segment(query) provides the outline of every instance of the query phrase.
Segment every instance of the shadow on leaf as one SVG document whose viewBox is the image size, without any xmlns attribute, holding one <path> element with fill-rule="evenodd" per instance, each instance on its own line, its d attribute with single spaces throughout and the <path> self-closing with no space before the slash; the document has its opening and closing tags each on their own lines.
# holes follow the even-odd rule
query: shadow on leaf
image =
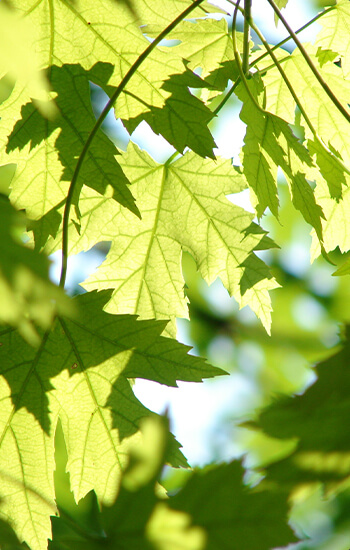
<svg viewBox="0 0 350 550">
<path fill-rule="evenodd" d="M 59 113 L 51 120 L 44 118 L 32 102 L 22 106 L 21 113 L 22 118 L 15 125 L 8 139 L 6 149 L 7 153 L 30 146 L 25 167 L 20 174 L 16 174 L 13 186 L 19 190 L 24 184 L 35 186 L 35 197 L 51 206 L 50 212 L 57 211 L 68 191 L 68 185 L 62 185 L 58 182 L 71 182 L 78 160 L 89 137 L 95 126 L 96 120 L 91 103 L 89 81 L 93 80 L 93 75 L 98 74 L 101 80 L 107 81 L 113 70 L 112 64 L 98 63 L 90 71 L 86 71 L 79 64 L 74 65 L 52 66 L 50 73 L 50 81 Z M 140 215 L 128 186 L 129 182 L 116 159 L 119 152 L 99 127 L 88 149 L 80 170 L 73 198 L 73 204 L 78 205 L 80 190 L 84 184 L 102 195 L 111 194 L 112 198 L 136 214 Z M 45 166 L 49 157 L 51 170 L 43 174 L 44 178 L 52 177 L 56 185 L 44 186 L 40 192 L 37 182 L 32 180 L 29 173 L 37 172 L 37 166 L 39 162 Z M 50 229 L 50 235 L 56 231 L 57 219 Z M 41 198 L 37 193 L 44 193 Z M 57 187 L 61 188 L 59 194 Z M 16 178 L 21 178 L 17 183 Z"/>
</svg>

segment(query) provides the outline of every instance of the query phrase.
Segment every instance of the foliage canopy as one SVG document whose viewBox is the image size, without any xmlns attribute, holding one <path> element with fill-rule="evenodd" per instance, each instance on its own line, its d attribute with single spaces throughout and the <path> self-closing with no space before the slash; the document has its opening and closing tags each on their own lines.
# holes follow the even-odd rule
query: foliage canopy
<svg viewBox="0 0 350 550">
<path fill-rule="evenodd" d="M 348 384 L 349 336 L 317 366 L 317 381 L 300 395 L 278 397 L 245 425 L 262 436 L 291 443 L 280 456 L 266 464 L 263 482 L 248 485 L 242 463 L 238 460 L 193 472 L 176 494 L 167 493 L 159 483 L 162 466 L 189 467 L 178 443 L 169 430 L 167 419 L 148 410 L 133 394 L 133 380 L 140 377 L 173 387 L 179 380 L 197 382 L 227 373 L 193 354 L 176 340 L 176 318 L 188 318 L 188 296 L 182 267 L 187 253 L 193 258 L 199 275 L 210 285 L 218 278 L 240 307 L 249 306 L 270 335 L 272 309 L 270 292 L 280 286 L 262 253 L 283 245 L 271 239 L 260 223 L 267 210 L 278 220 L 286 188 L 289 194 L 289 208 L 294 208 L 312 228 L 312 257 L 338 263 L 337 276 L 348 275 L 350 150 L 348 100 L 350 93 L 350 3 L 339 0 L 315 17 L 321 27 L 314 44 L 302 44 L 280 11 L 288 0 L 266 0 L 296 46 L 292 51 L 285 49 L 285 41 L 271 47 L 251 18 L 252 0 L 232 2 L 233 16 L 203 0 L 14 0 L 0 4 L 1 183 L 0 212 L 0 397 L 0 548 L 61 549 L 98 548 L 219 550 L 223 548 L 261 550 L 285 546 L 299 540 L 289 523 L 290 506 L 298 489 L 322 483 L 326 490 L 341 491 L 350 477 Z M 232 96 L 241 102 L 240 119 L 247 126 L 239 166 L 218 156 L 211 129 Z M 165 162 L 157 162 L 131 139 L 125 152 L 108 137 L 102 125 L 111 109 L 130 135 L 145 121 L 175 149 Z M 65 293 L 68 257 L 105 242 L 111 245 L 103 264 L 83 284 L 86 293 L 71 299 Z M 66 467 L 75 501 L 71 508 L 78 518 L 87 499 L 95 505 L 93 521 L 88 525 L 67 515 L 54 484 L 55 442 L 63 435 L 67 454 Z M 48 254 L 61 250 L 63 261 L 59 287 L 50 281 Z M 248 189 L 255 215 L 226 198 Z M 98 116 L 91 98 L 92 85 L 105 93 L 108 101 Z M 251 40 L 249 28 L 255 30 L 256 44 Z"/>
</svg>

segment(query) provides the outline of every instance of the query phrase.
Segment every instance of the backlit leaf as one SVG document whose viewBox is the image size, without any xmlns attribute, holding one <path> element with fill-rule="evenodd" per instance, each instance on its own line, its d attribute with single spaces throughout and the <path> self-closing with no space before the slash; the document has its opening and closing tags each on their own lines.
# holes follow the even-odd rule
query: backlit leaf
<svg viewBox="0 0 350 550">
<path fill-rule="evenodd" d="M 13 329 L 1 329 L 0 336 L 2 405 L 0 415 L 0 470 L 1 484 L 0 497 L 4 499 L 0 511 L 3 518 L 10 516 L 18 537 L 35 550 L 44 547 L 50 534 L 49 514 L 55 514 L 53 483 L 54 455 L 54 437 L 57 420 L 61 420 L 68 453 L 67 469 L 70 473 L 72 489 L 77 500 L 85 496 L 91 489 L 95 490 L 100 501 L 110 503 L 114 500 L 118 481 L 127 462 L 127 450 L 130 443 L 137 439 L 140 419 L 152 414 L 134 396 L 128 379 L 142 377 L 175 387 L 178 380 L 198 381 L 224 372 L 206 364 L 202 359 L 187 354 L 188 348 L 170 339 L 159 336 L 164 327 L 164 322 L 140 321 L 130 316 L 113 316 L 101 310 L 109 296 L 108 292 L 93 292 L 79 297 L 75 300 L 78 313 L 74 318 L 57 318 L 51 332 L 46 332 L 38 349 L 31 348 Z M 172 438 L 167 458 L 176 466 L 187 464 Z"/>
<path fill-rule="evenodd" d="M 102 0 L 88 0 L 82 4 L 78 2 L 55 2 L 50 10 L 45 9 L 47 5 L 27 0 L 23 2 L 13 2 L 20 12 L 25 12 L 25 19 L 33 30 L 40 46 L 39 60 L 43 69 L 50 65 L 79 64 L 88 71 L 94 68 L 94 83 L 104 87 L 106 71 L 101 69 L 98 65 L 102 58 L 113 69 L 107 72 L 110 86 L 118 86 L 127 72 L 150 43 L 143 35 L 132 13 L 119 3 Z M 118 99 L 115 106 L 117 117 L 122 119 L 131 133 L 141 121 L 143 116 L 147 115 L 147 120 L 156 133 L 160 133 L 182 152 L 183 148 L 178 142 L 178 134 L 173 135 L 171 130 L 174 125 L 187 123 L 189 133 L 194 133 L 199 139 L 202 134 L 207 134 L 206 140 L 197 147 L 190 142 L 185 144 L 193 147 L 198 154 L 212 157 L 215 144 L 206 125 L 212 117 L 211 111 L 189 92 L 186 82 L 181 85 L 181 92 L 176 82 L 172 87 L 172 75 L 181 75 L 187 71 L 181 57 L 171 50 L 163 51 L 157 48 L 145 60 L 133 76 L 125 92 Z M 195 104 L 198 112 L 193 120 L 189 116 Z M 189 6 L 190 2 L 178 2 L 184 9 Z M 108 17 L 104 16 L 108 6 Z M 138 7 L 135 2 L 134 7 L 136 11 Z M 55 36 L 54 42 L 51 33 Z"/>
<path fill-rule="evenodd" d="M 315 45 L 327 50 L 331 50 L 341 56 L 341 65 L 345 76 L 348 77 L 350 72 L 350 65 L 349 61 L 350 45 L 349 29 L 350 19 L 350 7 L 347 0 L 338 0 L 335 5 L 331 7 L 325 15 L 323 15 L 319 22 L 323 29 L 318 34 L 315 43 Z"/>
<path fill-rule="evenodd" d="M 15 125 L 8 139 L 3 155 L 6 160 L 17 164 L 17 169 L 12 184 L 11 200 L 19 208 L 26 207 L 29 217 L 35 220 L 52 211 L 56 214 L 51 225 L 46 231 L 54 236 L 60 224 L 60 216 L 57 211 L 64 203 L 79 155 L 96 121 L 91 106 L 89 84 L 89 75 L 77 65 L 65 65 L 61 67 L 51 67 L 51 84 L 57 94 L 56 103 L 59 109 L 59 115 L 49 121 L 44 118 L 31 102 L 21 107 L 21 119 Z M 128 181 L 116 160 L 117 149 L 100 129 L 90 147 L 80 173 L 74 199 L 76 205 L 80 188 L 84 185 L 88 185 L 103 195 L 109 190 L 112 197 L 135 213 L 139 213 L 127 185 Z M 8 100 L 7 118 L 16 118 L 16 109 L 18 104 L 14 101 L 14 109 L 11 108 L 14 93 Z"/>
<path fill-rule="evenodd" d="M 105 223 L 101 236 L 101 240 L 112 240 L 112 247 L 105 262 L 99 269 L 84 285 L 87 289 L 104 288 L 111 284 L 115 289 L 112 302 L 108 306 L 109 311 L 135 313 L 145 318 L 171 318 L 187 316 L 186 302 L 180 264 L 182 250 L 192 254 L 202 275 L 209 284 L 219 277 L 229 291 L 242 306 L 249 304 L 269 331 L 271 307 L 268 290 L 276 287 L 276 283 L 262 262 L 254 256 L 254 250 L 259 244 L 264 234 L 260 231 L 254 233 L 251 214 L 230 203 L 224 195 L 240 190 L 235 181 L 237 176 L 228 160 L 204 160 L 190 152 L 173 163 L 158 164 L 134 145 L 130 146 L 121 166 L 132 183 L 131 191 L 142 208 L 140 222 L 136 222 L 127 212 L 121 212 L 123 219 L 118 230 L 114 220 L 120 211 L 108 209 L 103 216 Z M 82 200 L 82 221 L 87 218 L 90 225 L 83 232 L 85 241 L 88 232 L 94 230 L 95 219 L 84 208 Z M 210 187 L 210 178 L 215 178 L 216 187 Z M 101 201 L 101 210 L 98 214 L 97 222 L 105 208 Z"/>
<path fill-rule="evenodd" d="M 258 107 L 259 103 L 263 104 L 264 89 L 261 81 L 257 79 L 250 79 L 249 84 L 251 97 L 241 84 L 237 96 L 244 101 L 240 116 L 247 125 L 245 144 L 242 150 L 242 157 L 244 172 L 252 192 L 253 200 L 258 216 L 261 217 L 267 207 L 278 218 L 277 168 L 281 167 L 289 185 L 292 201 L 296 209 L 300 210 L 305 220 L 315 228 L 318 238 L 322 241 L 322 232 L 321 219 L 323 215 L 321 208 L 316 202 L 313 192 L 305 177 L 313 163 L 308 151 L 300 143 L 294 135 L 287 123 L 280 118 Z M 251 98 L 255 96 L 255 103 Z"/>
</svg>

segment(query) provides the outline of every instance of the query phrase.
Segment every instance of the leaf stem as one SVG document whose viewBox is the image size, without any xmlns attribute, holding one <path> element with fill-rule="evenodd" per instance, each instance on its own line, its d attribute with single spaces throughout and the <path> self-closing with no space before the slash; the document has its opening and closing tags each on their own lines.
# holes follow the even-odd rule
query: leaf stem
<svg viewBox="0 0 350 550">
<path fill-rule="evenodd" d="M 75 168 L 68 192 L 63 218 L 62 239 L 62 265 L 59 286 L 64 289 L 67 274 L 68 256 L 68 239 L 69 219 L 70 211 L 72 204 L 75 188 L 84 159 L 95 136 L 110 110 L 115 102 L 124 90 L 126 86 L 139 67 L 162 40 L 188 15 L 199 5 L 205 0 L 194 0 L 192 4 L 189 6 L 176 18 L 155 38 L 137 59 L 128 71 L 105 106 L 90 133 L 79 157 Z"/>
<path fill-rule="evenodd" d="M 241 81 L 244 85 L 249 96 L 251 100 L 259 111 L 265 114 L 265 111 L 259 104 L 256 99 L 251 92 L 251 91 L 247 82 L 246 77 L 243 71 L 241 58 L 237 47 L 236 32 L 236 26 L 237 16 L 239 8 L 240 0 L 238 0 L 236 4 L 235 9 L 233 14 L 232 29 L 232 35 L 234 55 L 237 66 L 240 76 Z"/>
<path fill-rule="evenodd" d="M 252 0 L 244 0 L 244 25 L 243 48 L 243 52 L 242 69 L 244 74 L 247 75 L 249 71 L 249 54 L 250 32 L 250 26 L 251 14 Z"/>
<path fill-rule="evenodd" d="M 273 9 L 288 32 L 293 39 L 298 48 L 312 72 L 332 102 L 348 122 L 350 123 L 350 114 L 347 110 L 338 99 L 333 92 L 321 75 L 308 53 L 299 39 L 290 26 L 273 0 L 267 0 L 267 1 Z"/>
</svg>

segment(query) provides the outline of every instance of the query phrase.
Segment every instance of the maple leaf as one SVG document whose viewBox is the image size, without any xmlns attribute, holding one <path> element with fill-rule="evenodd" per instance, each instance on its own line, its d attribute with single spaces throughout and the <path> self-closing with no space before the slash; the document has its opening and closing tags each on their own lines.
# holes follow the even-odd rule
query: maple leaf
<svg viewBox="0 0 350 550">
<path fill-rule="evenodd" d="M 187 354 L 188 348 L 170 339 L 159 336 L 164 328 L 164 322 L 140 321 L 130 316 L 113 316 L 101 310 L 110 294 L 105 292 L 85 294 L 75 299 L 78 315 L 72 319 L 57 318 L 51 331 L 45 334 L 38 349 L 32 348 L 11 329 L 1 329 L 1 376 L 2 397 L 0 447 L 1 496 L 6 497 L 0 509 L 3 516 L 10 517 L 19 538 L 26 541 L 32 549 L 42 548 L 50 534 L 49 515 L 55 512 L 53 485 L 54 454 L 54 436 L 57 419 L 61 420 L 68 453 L 67 469 L 70 473 L 71 486 L 77 501 L 94 488 L 100 501 L 113 502 L 118 480 L 126 463 L 128 444 L 138 437 L 138 426 L 140 419 L 151 414 L 134 396 L 128 379 L 139 377 L 150 379 L 176 387 L 176 380 L 198 381 L 205 377 L 224 373 L 219 369 L 209 366 L 201 359 Z M 176 465 L 187 465 L 176 441 L 172 440 L 167 459 Z"/>
<path fill-rule="evenodd" d="M 141 114 L 135 117 L 123 120 L 124 125 L 131 135 L 142 120 L 146 121 L 156 134 L 160 134 L 181 153 L 188 147 L 201 156 L 215 158 L 213 149 L 216 145 L 212 136 L 207 126 L 214 116 L 212 112 L 201 100 L 190 93 L 189 88 L 208 88 L 209 82 L 201 80 L 198 76 L 186 69 L 184 73 L 171 75 L 162 85 L 162 89 L 168 91 L 170 95 L 162 108 L 149 105 L 149 112 Z M 106 90 L 110 95 L 112 91 L 109 86 Z"/>
<path fill-rule="evenodd" d="M 341 56 L 341 66 L 345 77 L 349 76 L 350 69 L 349 58 L 350 47 L 349 30 L 349 25 L 350 11 L 348 2 L 345 0 L 338 0 L 334 6 L 333 6 L 324 14 L 320 20 L 320 24 L 322 29 L 318 34 L 316 38 L 315 45 L 322 49 L 330 50 Z"/>
<path fill-rule="evenodd" d="M 15 176 L 12 182 L 11 200 L 19 208 L 26 208 L 28 216 L 35 221 L 50 212 L 47 234 L 55 235 L 62 219 L 57 210 L 64 205 L 77 160 L 86 141 L 96 121 L 91 105 L 89 83 L 89 74 L 82 70 L 79 65 L 65 65 L 61 67 L 52 67 L 50 73 L 51 84 L 57 95 L 56 103 L 60 113 L 51 120 L 44 119 L 33 104 L 29 103 L 21 107 L 21 118 L 15 125 L 9 137 L 4 158 L 9 162 L 17 163 Z M 128 181 L 116 160 L 118 150 L 100 129 L 90 147 L 80 172 L 74 199 L 76 206 L 82 185 L 88 185 L 103 195 L 111 189 L 110 195 L 137 215 L 138 211 L 127 185 Z M 14 113 L 12 107 L 12 94 L 8 101 L 7 118 L 11 118 Z M 15 101 L 14 110 L 18 107 Z"/>
<path fill-rule="evenodd" d="M 88 71 L 95 67 L 93 81 L 103 88 L 105 84 L 104 78 L 105 72 L 95 68 L 101 59 L 112 67 L 112 74 L 109 74 L 109 86 L 118 86 L 127 72 L 150 44 L 135 21 L 133 14 L 118 3 L 108 3 L 108 19 L 106 15 L 105 0 L 87 0 L 81 8 L 79 4 L 55 2 L 50 10 L 46 10 L 44 5 L 27 0 L 26 2 L 14 2 L 15 7 L 23 13 L 28 25 L 32 27 L 40 47 L 39 61 L 43 69 L 52 65 L 79 64 Z M 185 82 L 181 87 L 181 92 L 176 84 L 173 89 L 170 78 L 174 75 L 182 75 L 186 70 L 182 58 L 173 51 L 164 52 L 156 48 L 144 60 L 140 67 L 135 72 L 124 93 L 117 100 L 115 106 L 117 117 L 122 119 L 128 129 L 132 132 L 147 114 L 147 120 L 156 133 L 160 132 L 176 147 L 183 150 L 178 142 L 179 132 L 172 131 L 176 124 L 186 125 L 201 143 L 198 147 L 190 141 L 184 145 L 193 146 L 196 152 L 204 156 L 213 156 L 214 141 L 207 127 L 207 122 L 214 116 L 209 109 L 190 93 Z M 197 115 L 202 112 L 201 120 L 186 118 L 196 103 Z M 139 6 L 134 3 L 136 13 Z M 207 139 L 203 139 L 203 135 L 207 134 Z"/>
<path fill-rule="evenodd" d="M 285 55 L 281 65 L 289 81 L 293 83 L 293 89 L 300 103 L 305 110 L 318 136 L 328 148 L 337 153 L 345 164 L 349 163 L 350 157 L 350 149 L 348 137 L 348 122 L 331 101 L 326 93 L 317 81 L 315 77 L 300 51 L 296 48 L 291 55 Z M 309 44 L 304 44 L 307 54 L 324 80 L 343 105 L 347 106 L 350 89 L 349 81 L 345 79 L 341 68 L 333 63 L 327 63 L 321 66 L 316 47 Z M 267 99 L 270 95 L 275 96 L 277 88 L 281 100 L 268 104 L 269 110 L 276 108 L 273 112 L 278 115 L 284 117 L 289 113 L 293 115 L 292 119 L 286 118 L 288 122 L 294 123 L 295 102 L 290 93 L 288 98 L 288 90 L 286 85 L 281 79 L 278 69 L 274 67 L 263 78 L 266 89 Z M 313 140 L 316 138 L 301 116 L 301 123 L 305 130 L 306 137 Z"/>
<path fill-rule="evenodd" d="M 179 41 L 181 43 L 172 47 L 177 54 L 185 59 L 187 67 L 194 70 L 201 66 L 202 69 L 201 76 L 208 81 L 207 76 L 225 62 L 234 60 L 234 55 L 232 43 L 232 38 L 229 33 L 226 19 L 199 19 L 194 21 L 182 21 L 168 36 L 169 39 Z M 160 32 L 161 28 L 153 23 L 146 26 L 147 35 L 154 37 Z M 237 42 L 239 51 L 242 51 L 242 33 L 237 33 Z M 165 47 L 162 51 L 166 51 Z"/>
<path fill-rule="evenodd" d="M 235 80 L 238 75 L 235 62 L 232 41 L 232 37 L 229 31 L 226 19 L 215 20 L 213 19 L 201 19 L 194 21 L 182 21 L 169 35 L 169 39 L 180 41 L 180 44 L 172 47 L 178 55 L 186 59 L 186 66 L 193 71 L 200 69 L 201 78 L 207 83 L 208 89 L 204 89 L 201 93 L 201 100 L 206 101 L 211 100 L 224 90 L 227 85 L 228 80 Z M 153 24 L 147 26 L 147 33 L 151 36 L 156 36 L 160 30 L 158 26 Z M 238 50 L 243 51 L 243 33 L 238 32 L 236 37 Z"/>
<path fill-rule="evenodd" d="M 277 167 L 281 167 L 289 185 L 292 201 L 296 209 L 300 210 L 305 220 L 315 228 L 318 238 L 322 241 L 322 230 L 321 219 L 323 215 L 322 210 L 316 202 L 312 189 L 306 179 L 305 175 L 314 164 L 307 150 L 298 141 L 285 121 L 259 107 L 258 101 L 262 101 L 264 90 L 261 80 L 253 78 L 248 81 L 251 97 L 241 84 L 237 93 L 243 104 L 240 117 L 247 125 L 245 144 L 242 151 L 243 170 L 252 191 L 253 199 L 259 218 L 268 206 L 272 213 L 278 218 L 277 173 Z"/>
<path fill-rule="evenodd" d="M 263 262 L 254 256 L 254 250 L 265 242 L 270 248 L 271 242 L 262 241 L 265 233 L 252 223 L 252 215 L 229 202 L 224 195 L 240 190 L 245 183 L 227 160 L 204 160 L 190 152 L 173 163 L 158 164 L 135 145 L 130 144 L 127 154 L 123 155 L 122 167 L 132 184 L 131 190 L 141 208 L 142 219 L 138 222 L 124 210 L 106 200 L 84 194 L 80 203 L 82 231 L 80 236 L 73 229 L 69 238 L 71 253 L 90 248 L 97 230 L 100 240 L 112 241 L 112 246 L 104 265 L 83 285 L 88 289 L 114 287 L 113 298 L 107 309 L 113 312 L 136 313 L 145 318 L 165 318 L 174 320 L 175 316 L 187 316 L 186 300 L 184 294 L 184 282 L 180 266 L 182 249 L 192 254 L 203 277 L 210 284 L 219 276 L 226 287 L 242 306 L 249 304 L 261 319 L 265 327 L 269 330 L 271 305 L 268 290 L 277 286 Z M 216 185 L 213 189 L 209 184 L 210 178 L 215 178 Z M 170 328 L 170 334 L 174 334 L 174 328 Z M 120 222 L 116 223 L 117 215 Z M 101 218 L 104 222 L 101 228 Z"/>
</svg>

